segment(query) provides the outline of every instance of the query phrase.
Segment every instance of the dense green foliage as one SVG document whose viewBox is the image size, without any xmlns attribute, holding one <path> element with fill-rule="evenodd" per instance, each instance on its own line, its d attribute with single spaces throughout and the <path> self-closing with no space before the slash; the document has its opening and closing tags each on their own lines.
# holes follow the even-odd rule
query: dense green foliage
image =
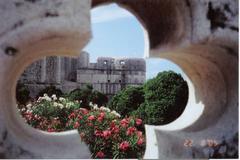
<svg viewBox="0 0 240 160">
<path fill-rule="evenodd" d="M 108 107 L 113 110 L 115 110 L 122 115 L 127 116 L 133 111 L 138 109 L 138 108 L 144 101 L 144 96 L 143 87 L 138 87 L 128 86 L 113 97 L 112 98 L 108 104 Z"/>
<path fill-rule="evenodd" d="M 171 71 L 160 72 L 155 78 L 149 80 L 144 84 L 145 102 L 143 105 L 144 110 L 143 108 L 144 113 L 146 113 L 145 122 L 149 124 L 165 124 L 171 122 L 180 116 L 183 111 L 184 111 L 188 98 L 188 89 L 187 82 L 182 78 L 180 74 L 177 74 Z"/>
<path fill-rule="evenodd" d="M 182 78 L 180 74 L 177 74 L 171 71 L 160 72 L 155 78 L 149 80 L 141 87 L 139 89 L 131 87 L 119 92 L 116 96 L 114 96 L 109 105 L 110 108 L 114 109 L 118 112 L 123 115 L 131 115 L 143 119 L 145 124 L 160 125 L 172 122 L 174 120 L 179 117 L 185 108 L 188 98 L 188 89 L 187 82 Z"/>
<path fill-rule="evenodd" d="M 20 104 L 25 105 L 30 99 L 30 92 L 26 86 L 24 84 L 18 83 L 16 89 L 16 99 L 18 104 Z"/>
<path fill-rule="evenodd" d="M 98 105 L 99 106 L 105 106 L 106 105 L 108 101 L 108 97 L 104 94 L 100 92 L 95 90 L 94 92 L 93 90 L 90 101 L 94 102 L 93 103 Z"/>
<path fill-rule="evenodd" d="M 59 89 L 58 89 L 54 86 L 49 86 L 43 89 L 38 93 L 37 97 L 40 97 L 44 95 L 44 94 L 53 95 L 55 94 L 58 98 L 59 97 L 63 95 L 63 92 Z"/>
<path fill-rule="evenodd" d="M 91 102 L 98 105 L 99 106 L 105 105 L 108 101 L 108 97 L 100 92 L 92 89 L 94 88 L 90 85 L 87 85 L 81 89 L 76 89 L 70 92 L 68 96 L 70 100 L 76 100 L 81 101 L 83 107 L 84 106 L 85 108 L 89 108 L 89 103 Z"/>
</svg>

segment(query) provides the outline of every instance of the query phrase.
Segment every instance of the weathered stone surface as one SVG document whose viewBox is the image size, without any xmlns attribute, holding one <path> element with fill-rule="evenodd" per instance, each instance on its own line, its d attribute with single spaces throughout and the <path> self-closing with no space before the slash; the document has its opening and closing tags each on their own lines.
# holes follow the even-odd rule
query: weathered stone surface
<svg viewBox="0 0 240 160">
<path fill-rule="evenodd" d="M 189 94 L 189 101 L 185 111 L 179 119 L 165 126 L 147 126 L 147 146 L 145 158 L 171 159 L 176 158 L 208 158 L 214 155 L 216 148 L 206 148 L 203 144 L 205 139 L 212 139 L 223 146 L 221 153 L 225 150 L 223 145 L 227 143 L 237 150 L 238 146 L 233 139 L 238 130 L 238 5 L 238 1 L 234 0 L 163 0 L 92 0 L 92 6 L 113 2 L 117 3 L 131 12 L 140 20 L 148 34 L 150 43 L 149 57 L 160 57 L 168 59 L 176 63 L 182 68 L 189 78 L 188 82 L 190 87 Z M 16 80 L 27 65 L 43 56 L 71 54 L 75 56 L 87 41 L 89 37 L 90 24 L 89 20 L 90 0 L 58 0 L 50 1 L 46 0 L 30 1 L 14 0 L 16 1 L 0 1 L 0 25 L 0 66 L 0 78 L 1 94 L 0 99 L 1 109 L 0 116 L 1 120 L 0 131 L 1 135 L 0 156 L 5 157 L 21 157 L 21 155 L 40 157 L 73 157 L 84 158 L 88 153 L 77 139 L 77 133 L 63 133 L 55 135 L 39 132 L 25 125 L 16 112 L 14 93 Z M 198 109 L 196 113 L 187 112 L 191 107 Z M 151 130 L 155 130 L 156 139 L 149 135 Z M 234 155 L 234 151 L 229 150 L 229 155 Z M 20 148 L 27 151 L 22 153 Z M 7 146 L 12 146 L 10 151 Z M 79 152 L 82 146 L 84 148 Z M 194 119 L 191 114 L 195 115 Z"/>
</svg>

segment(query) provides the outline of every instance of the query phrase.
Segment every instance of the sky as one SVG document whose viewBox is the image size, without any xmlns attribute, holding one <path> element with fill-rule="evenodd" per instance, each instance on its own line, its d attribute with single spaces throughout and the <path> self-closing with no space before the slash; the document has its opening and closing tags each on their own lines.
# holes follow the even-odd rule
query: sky
<svg viewBox="0 0 240 160">
<path fill-rule="evenodd" d="M 90 55 L 90 61 L 95 62 L 97 58 L 101 56 L 106 57 L 131 57 L 144 58 L 144 44 L 145 46 L 144 37 L 144 33 L 141 25 L 137 19 L 131 13 L 124 9 L 119 7 L 115 4 L 111 4 L 102 6 L 92 9 L 91 13 L 92 33 L 92 38 L 90 42 L 83 50 L 87 51 Z M 155 77 L 159 72 L 167 70 L 172 70 L 178 73 L 183 73 L 181 69 L 176 65 L 168 60 L 152 58 L 146 58 L 146 77 L 147 79 Z"/>
</svg>

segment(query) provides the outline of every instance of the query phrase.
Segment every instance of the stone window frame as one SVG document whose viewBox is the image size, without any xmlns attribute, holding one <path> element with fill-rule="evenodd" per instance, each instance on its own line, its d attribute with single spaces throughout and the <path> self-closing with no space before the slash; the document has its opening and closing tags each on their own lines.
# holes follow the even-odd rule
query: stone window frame
<svg viewBox="0 0 240 160">
<path fill-rule="evenodd" d="M 215 135 L 221 133 L 221 129 L 222 122 L 233 122 L 238 115 L 235 111 L 238 109 L 235 91 L 237 90 L 236 84 L 239 77 L 231 73 L 237 73 L 237 58 L 234 56 L 236 51 L 231 43 L 237 40 L 230 37 L 227 41 L 218 41 L 217 33 L 214 35 L 210 32 L 200 33 L 198 27 L 202 27 L 199 21 L 199 14 L 189 14 L 190 9 L 183 5 L 183 1 L 157 1 L 158 4 L 165 3 L 171 6 L 171 15 L 165 15 L 159 10 L 158 14 L 162 14 L 159 21 L 167 26 L 175 18 L 177 29 L 161 37 L 166 38 L 158 43 L 153 39 L 157 39 L 154 35 L 150 34 L 149 38 L 152 45 L 149 52 L 146 56 L 151 57 L 158 57 L 167 59 L 179 65 L 184 71 L 188 75 L 187 80 L 189 88 L 189 101 L 186 107 L 186 110 L 194 104 L 203 109 L 198 112 L 195 119 L 192 119 L 179 128 L 176 125 L 176 121 L 166 126 L 150 126 L 146 125 L 147 141 L 147 147 L 145 155 L 156 149 L 155 142 L 159 145 L 157 149 L 159 153 L 158 158 L 164 159 L 168 156 L 177 156 L 175 152 L 171 153 L 167 148 L 161 147 L 161 145 L 167 144 L 170 148 L 175 147 L 178 152 L 184 153 L 180 156 L 190 157 L 179 147 L 181 145 L 181 141 L 184 136 L 188 136 L 193 137 L 192 132 L 197 133 L 198 137 L 202 135 L 211 135 L 209 131 L 219 131 Z M 69 131 L 65 133 L 58 133 L 50 134 L 36 130 L 26 125 L 17 112 L 16 108 L 15 89 L 17 80 L 26 67 L 35 61 L 45 56 L 53 55 L 72 56 L 77 55 L 79 50 L 83 48 L 90 38 L 90 26 L 89 11 L 91 7 L 91 1 L 75 1 L 79 4 L 81 9 L 73 13 L 70 10 L 70 15 L 60 17 L 72 23 L 64 23 L 58 18 L 50 18 L 48 13 L 48 19 L 41 20 L 41 25 L 37 33 L 28 26 L 19 29 L 4 37 L 7 43 L 3 43 L 6 48 L 1 57 L 2 70 L 0 72 L 5 79 L 1 78 L 0 83 L 2 87 L 2 95 L 0 98 L 2 113 L 2 131 L 7 139 L 8 143 L 12 144 L 12 149 L 25 150 L 32 155 L 37 157 L 54 158 L 61 156 L 61 158 L 79 157 L 84 158 L 83 153 L 90 153 L 79 140 L 78 131 Z M 30 17 L 26 18 L 27 23 L 37 26 L 36 20 L 40 20 L 37 16 L 35 21 L 29 22 Z M 76 9 L 74 1 L 65 1 L 68 5 Z M 183 120 L 189 116 L 184 112 L 178 120 Z M 232 128 L 230 124 L 224 126 L 225 131 Z M 131 7 L 127 6 L 125 8 L 137 15 Z M 148 29 L 149 33 L 155 33 L 152 29 L 150 24 Z M 51 26 L 49 22 L 53 22 L 59 26 Z M 175 17 L 171 17 L 175 13 L 182 12 Z M 164 18 L 167 16 L 170 16 L 165 22 Z M 157 141 L 152 141 L 156 135 Z M 14 156 L 21 156 L 20 152 L 19 154 Z M 185 30 L 187 33 L 180 32 Z M 214 77 L 208 76 L 214 74 Z M 191 39 L 185 38 L 190 36 Z M 190 3 L 198 3 L 194 1 Z M 71 28 L 70 32 L 66 32 Z M 220 45 L 224 43 L 224 47 Z M 178 37 L 179 35 L 184 37 Z M 188 17 L 189 19 L 183 18 Z"/>
</svg>

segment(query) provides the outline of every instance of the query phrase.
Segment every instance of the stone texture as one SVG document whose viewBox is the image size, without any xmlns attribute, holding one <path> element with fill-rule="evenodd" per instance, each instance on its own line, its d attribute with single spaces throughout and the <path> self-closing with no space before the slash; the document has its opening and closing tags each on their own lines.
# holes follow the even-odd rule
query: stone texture
<svg viewBox="0 0 240 160">
<path fill-rule="evenodd" d="M 149 158 L 152 151 L 156 151 L 151 158 L 168 159 L 180 158 L 184 159 L 195 158 L 208 158 L 214 155 L 216 148 L 203 146 L 205 139 L 211 139 L 222 145 L 229 144 L 233 150 L 228 150 L 229 155 L 233 155 L 238 146 L 233 139 L 238 131 L 238 7 L 238 1 L 233 0 L 134 0 L 92 0 L 93 7 L 111 2 L 115 2 L 135 15 L 143 25 L 148 35 L 150 47 L 149 57 L 159 57 L 168 59 L 180 66 L 189 78 L 188 82 L 190 86 L 188 103 L 185 111 L 179 119 L 165 126 L 150 126 L 146 127 L 147 139 L 147 146 L 145 158 Z M 86 0 L 43 0 L 33 1 L 14 0 L 10 1 L 0 1 L 0 49 L 0 75 L 1 94 L 0 99 L 1 109 L 0 116 L 1 120 L 0 131 L 1 135 L 0 152 L 0 157 L 15 157 L 28 156 L 50 158 L 63 157 L 72 157 L 83 158 L 90 154 L 80 142 L 75 131 L 53 135 L 37 131 L 27 126 L 16 113 L 14 94 L 16 81 L 26 66 L 44 56 L 59 55 L 76 55 L 89 40 L 90 24 L 89 19 L 90 1 Z M 187 111 L 190 107 L 198 109 L 194 118 Z M 151 130 L 155 130 L 156 139 L 149 135 Z M 180 119 L 182 124 L 178 125 Z"/>
</svg>

